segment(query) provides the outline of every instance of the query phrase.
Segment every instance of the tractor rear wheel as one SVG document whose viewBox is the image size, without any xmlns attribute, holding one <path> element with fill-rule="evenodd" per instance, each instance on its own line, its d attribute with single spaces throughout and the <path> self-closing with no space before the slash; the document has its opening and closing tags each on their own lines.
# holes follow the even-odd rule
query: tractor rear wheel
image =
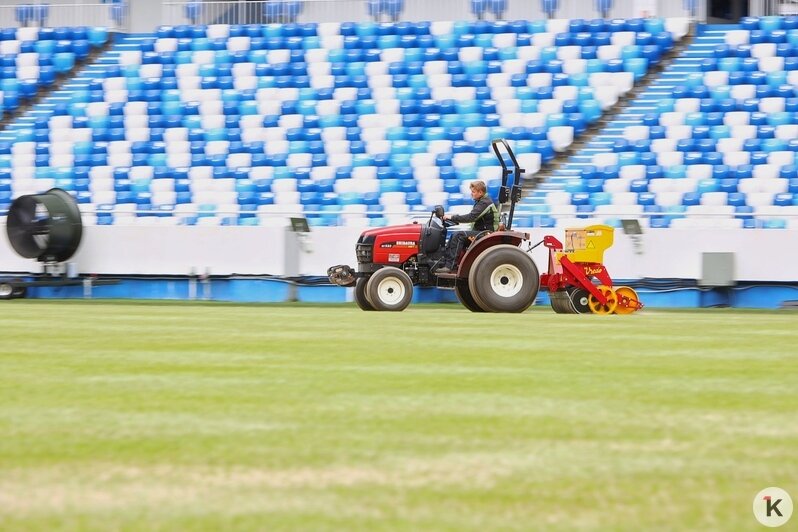
<svg viewBox="0 0 798 532">
<path fill-rule="evenodd" d="M 380 311 L 402 311 L 408 306 L 412 299 L 413 291 L 412 279 L 402 270 L 394 267 L 383 267 L 370 276 L 366 288 L 366 294 L 374 309 Z"/>
<path fill-rule="evenodd" d="M 455 294 L 462 305 L 472 312 L 486 312 L 475 300 L 469 288 L 467 280 L 457 279 L 455 287 Z"/>
<path fill-rule="evenodd" d="M 508 245 L 497 245 L 487 249 L 475 259 L 469 274 L 469 289 L 476 303 L 487 312 L 523 312 L 534 302 L 538 293 L 540 280 L 537 268 L 531 257 L 516 246 Z"/>
<path fill-rule="evenodd" d="M 362 277 L 357 279 L 355 286 L 354 293 L 354 299 L 358 307 L 362 310 L 367 311 L 371 311 L 375 310 L 374 308 L 368 300 L 366 296 L 366 289 L 368 278 Z"/>
</svg>

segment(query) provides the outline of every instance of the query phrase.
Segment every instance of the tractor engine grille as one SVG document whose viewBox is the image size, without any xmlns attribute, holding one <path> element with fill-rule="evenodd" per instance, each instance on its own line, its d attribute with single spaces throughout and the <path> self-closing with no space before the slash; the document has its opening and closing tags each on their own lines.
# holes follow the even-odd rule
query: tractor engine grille
<svg viewBox="0 0 798 532">
<path fill-rule="evenodd" d="M 373 262 L 373 243 L 358 243 L 356 246 L 356 255 L 358 263 L 369 263 L 369 264 Z"/>
</svg>

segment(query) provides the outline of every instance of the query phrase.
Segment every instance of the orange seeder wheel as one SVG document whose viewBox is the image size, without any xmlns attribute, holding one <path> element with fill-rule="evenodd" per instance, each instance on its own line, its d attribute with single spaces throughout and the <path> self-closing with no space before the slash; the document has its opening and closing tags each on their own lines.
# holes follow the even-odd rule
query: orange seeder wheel
<svg viewBox="0 0 798 532">
<path fill-rule="evenodd" d="M 630 287 L 624 286 L 616 287 L 615 289 L 617 300 L 617 306 L 614 313 L 623 315 L 630 314 L 639 309 L 639 300 L 636 291 Z"/>
<path fill-rule="evenodd" d="M 588 305 L 591 311 L 595 314 L 604 315 L 611 314 L 616 311 L 617 305 L 618 303 L 617 296 L 613 288 L 604 285 L 600 285 L 596 287 L 607 299 L 606 304 L 603 304 L 591 294 L 588 301 Z"/>
</svg>

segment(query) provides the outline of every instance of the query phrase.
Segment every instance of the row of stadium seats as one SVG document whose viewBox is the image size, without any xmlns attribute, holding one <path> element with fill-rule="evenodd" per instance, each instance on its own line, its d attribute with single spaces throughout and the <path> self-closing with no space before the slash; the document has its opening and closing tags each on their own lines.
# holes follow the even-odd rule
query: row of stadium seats
<svg viewBox="0 0 798 532">
<path fill-rule="evenodd" d="M 628 32 L 654 34 L 667 31 L 673 34 L 675 39 L 680 39 L 687 33 L 688 23 L 687 19 L 596 19 L 588 21 L 580 19 L 564 19 L 501 21 L 433 21 L 384 23 L 362 22 L 345 22 L 270 24 L 265 25 L 255 24 L 244 25 L 232 24 L 161 26 L 155 30 L 155 37 L 187 39 L 204 38 L 214 39 L 245 36 L 252 37 L 303 37 L 339 35 L 343 36 L 434 35 L 451 35 L 457 37 L 462 35 L 513 34 L 537 34 L 546 33 L 554 35 L 561 33 L 586 34 Z M 553 41 L 547 45 L 554 45 Z"/>
</svg>

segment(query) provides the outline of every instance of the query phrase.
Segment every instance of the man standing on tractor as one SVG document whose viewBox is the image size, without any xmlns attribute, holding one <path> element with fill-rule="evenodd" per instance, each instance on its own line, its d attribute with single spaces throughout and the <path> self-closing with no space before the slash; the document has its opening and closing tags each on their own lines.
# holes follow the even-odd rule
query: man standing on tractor
<svg viewBox="0 0 798 532">
<path fill-rule="evenodd" d="M 471 196 L 475 203 L 469 214 L 459 215 L 444 214 L 444 220 L 450 220 L 455 223 L 472 223 L 471 230 L 454 232 L 446 246 L 443 258 L 444 262 L 443 267 L 437 269 L 435 273 L 450 273 L 456 270 L 456 262 L 461 249 L 466 241 L 485 231 L 493 231 L 499 228 L 500 220 L 500 213 L 487 192 L 486 185 L 482 180 L 475 180 L 470 185 Z"/>
</svg>

